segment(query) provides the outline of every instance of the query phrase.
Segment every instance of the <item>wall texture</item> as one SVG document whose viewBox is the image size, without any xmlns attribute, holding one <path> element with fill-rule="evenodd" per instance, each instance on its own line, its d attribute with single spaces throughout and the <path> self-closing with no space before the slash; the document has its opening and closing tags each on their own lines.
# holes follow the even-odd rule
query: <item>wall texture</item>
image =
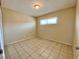
<svg viewBox="0 0 79 59">
<path fill-rule="evenodd" d="M 76 31 L 77 43 L 78 48 L 79 46 L 79 0 L 77 2 L 76 14 Z"/>
<path fill-rule="evenodd" d="M 73 48 L 74 52 L 74 59 L 79 59 L 79 50 L 76 50 L 76 47 L 79 47 L 79 0 L 77 0 L 76 11 L 76 23 L 75 30 L 76 28 L 75 33 L 74 45 L 73 43 L 74 46 Z"/>
<path fill-rule="evenodd" d="M 33 17 L 26 15 L 25 15 L 21 13 L 19 13 L 15 11 L 4 8 L 2 8 L 3 16 L 3 20 L 4 34 L 5 44 L 11 43 L 22 40 L 32 38 L 34 38 L 36 34 L 35 33 L 36 31 L 35 28 L 36 30 L 35 26 L 36 28 L 35 19 Z"/>
<path fill-rule="evenodd" d="M 38 17 L 37 24 L 38 29 L 37 27 L 38 37 L 40 37 L 41 38 L 50 40 L 64 43 L 65 44 L 72 45 L 72 41 L 74 37 L 74 27 L 75 23 L 74 25 L 75 21 L 75 8 L 73 7 L 71 8 L 70 8 L 58 11 L 53 13 L 49 13 L 49 14 Z M 40 25 L 40 20 L 42 19 L 55 17 L 56 15 L 58 18 L 58 24 L 54 25 Z"/>
</svg>

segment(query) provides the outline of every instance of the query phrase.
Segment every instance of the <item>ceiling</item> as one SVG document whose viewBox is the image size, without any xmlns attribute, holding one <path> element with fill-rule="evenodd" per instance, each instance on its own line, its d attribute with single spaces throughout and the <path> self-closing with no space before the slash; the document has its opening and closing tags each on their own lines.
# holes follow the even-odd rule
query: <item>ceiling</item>
<svg viewBox="0 0 79 59">
<path fill-rule="evenodd" d="M 2 2 L 2 7 L 8 8 L 16 11 L 24 13 L 28 15 L 35 16 L 40 16 L 45 14 L 51 12 L 57 11 L 62 9 L 71 7 L 75 6 L 76 2 L 76 0 L 2 0 L 1 4 Z M 41 6 L 39 10 L 35 10 L 32 6 L 33 2 L 36 2 L 34 1 L 39 1 L 39 3 Z"/>
</svg>

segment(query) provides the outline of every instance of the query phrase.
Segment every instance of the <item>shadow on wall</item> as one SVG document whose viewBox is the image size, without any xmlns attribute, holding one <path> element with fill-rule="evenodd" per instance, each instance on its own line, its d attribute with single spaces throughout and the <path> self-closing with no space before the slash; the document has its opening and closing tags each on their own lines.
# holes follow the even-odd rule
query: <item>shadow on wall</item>
<svg viewBox="0 0 79 59">
<path fill-rule="evenodd" d="M 15 11 L 8 9 L 4 8 L 2 9 L 3 13 L 3 22 L 4 30 L 5 44 L 11 43 L 21 40 L 33 38 L 35 37 L 35 27 L 36 23 L 35 25 L 35 19 L 34 18 L 30 16 L 24 15 Z"/>
</svg>

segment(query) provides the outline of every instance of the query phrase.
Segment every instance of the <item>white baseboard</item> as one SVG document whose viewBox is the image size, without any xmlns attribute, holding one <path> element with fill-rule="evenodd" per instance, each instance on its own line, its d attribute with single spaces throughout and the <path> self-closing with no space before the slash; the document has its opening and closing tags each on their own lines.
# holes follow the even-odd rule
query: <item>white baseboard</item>
<svg viewBox="0 0 79 59">
<path fill-rule="evenodd" d="M 59 41 L 54 40 L 44 39 L 47 40 L 57 42 L 63 44 L 71 46 L 74 46 L 71 44 Z M 38 38 L 43 39 L 45 38 L 40 38 L 40 37 Z"/>
<path fill-rule="evenodd" d="M 30 38 L 26 38 L 22 39 L 12 42 L 6 44 L 5 46 L 13 44 L 20 42 L 31 39 L 34 39 L 36 37 L 32 37 Z"/>
<path fill-rule="evenodd" d="M 22 40 L 14 41 L 14 42 L 8 43 L 5 45 L 6 46 L 6 45 L 11 45 L 11 44 L 14 44 L 25 40 L 34 39 L 35 37 L 28 38 L 28 39 L 26 38 L 25 39 L 21 39 Z M 50 41 L 58 42 L 59 43 L 67 45 L 72 46 L 72 44 L 69 44 L 69 43 L 59 42 L 59 41 L 55 41 L 55 40 L 49 40 Z M 44 39 L 44 40 L 48 40 L 48 39 L 40 38 L 39 36 L 38 39 Z M 37 37 L 36 38 L 37 38 Z"/>
</svg>

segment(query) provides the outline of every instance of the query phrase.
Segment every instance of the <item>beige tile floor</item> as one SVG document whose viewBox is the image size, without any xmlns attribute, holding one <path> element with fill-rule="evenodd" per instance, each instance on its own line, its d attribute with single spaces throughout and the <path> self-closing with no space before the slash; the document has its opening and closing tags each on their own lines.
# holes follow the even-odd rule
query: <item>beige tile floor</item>
<svg viewBox="0 0 79 59">
<path fill-rule="evenodd" d="M 31 39 L 29 40 L 28 40 L 16 43 L 17 44 L 12 44 L 5 47 L 6 55 L 6 59 L 73 59 L 73 57 L 72 46 L 65 45 L 60 43 L 48 41 L 49 40 L 43 40 L 35 39 Z"/>
</svg>

